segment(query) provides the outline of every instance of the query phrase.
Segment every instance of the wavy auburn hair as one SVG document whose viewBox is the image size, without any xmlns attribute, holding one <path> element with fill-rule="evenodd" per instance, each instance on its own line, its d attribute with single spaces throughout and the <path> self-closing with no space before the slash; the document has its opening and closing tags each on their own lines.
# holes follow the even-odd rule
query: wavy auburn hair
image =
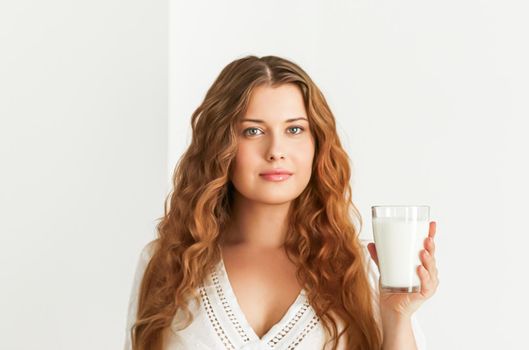
<svg viewBox="0 0 529 350">
<path fill-rule="evenodd" d="M 193 319 L 188 304 L 189 298 L 199 299 L 198 286 L 220 261 L 221 253 L 219 241 L 232 215 L 233 194 L 235 190 L 229 178 L 237 149 L 237 120 L 245 114 L 252 91 L 258 86 L 264 85 L 274 87 L 284 84 L 296 84 L 302 93 L 310 127 L 316 142 L 311 178 L 306 188 L 291 204 L 284 247 L 285 251 L 297 267 L 297 276 L 307 291 L 308 300 L 323 324 L 328 340 L 334 350 L 344 341 L 347 349 L 380 349 L 382 341 L 380 324 L 374 313 L 374 295 L 370 286 L 366 264 L 354 219 L 362 226 L 361 215 L 351 199 L 349 158 L 342 147 L 336 131 L 335 119 L 322 93 L 304 70 L 289 60 L 275 56 L 247 56 L 230 62 L 221 72 L 208 91 L 202 103 L 191 116 L 192 140 L 188 148 L 178 161 L 173 178 L 174 190 L 166 197 L 164 215 L 157 226 L 157 237 L 153 242 L 153 253 L 144 273 L 140 286 L 136 321 L 130 330 L 133 350 L 162 350 L 164 330 L 174 322 L 176 312 L 180 310 L 185 316 L 177 326 L 178 330 L 187 327 Z M 343 331 L 338 334 L 338 322 L 344 325 Z"/>
</svg>

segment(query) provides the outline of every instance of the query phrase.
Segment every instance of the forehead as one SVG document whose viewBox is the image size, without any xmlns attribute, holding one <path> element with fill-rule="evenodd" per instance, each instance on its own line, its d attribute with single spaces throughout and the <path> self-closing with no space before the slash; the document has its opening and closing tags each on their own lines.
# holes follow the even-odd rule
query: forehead
<svg viewBox="0 0 529 350">
<path fill-rule="evenodd" d="M 249 120 L 272 123 L 281 122 L 289 122 L 303 118 L 307 120 L 307 116 L 304 103 L 303 96 L 300 89 L 294 84 L 284 84 L 276 87 L 266 86 L 258 86 L 252 91 L 246 111 L 239 121 Z"/>
</svg>

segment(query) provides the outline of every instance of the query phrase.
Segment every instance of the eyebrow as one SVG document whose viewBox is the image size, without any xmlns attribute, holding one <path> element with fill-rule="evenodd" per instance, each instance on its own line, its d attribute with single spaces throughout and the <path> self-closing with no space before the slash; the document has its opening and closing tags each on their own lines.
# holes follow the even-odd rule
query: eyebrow
<svg viewBox="0 0 529 350">
<path fill-rule="evenodd" d="M 265 121 L 257 119 L 242 119 L 238 122 L 242 123 L 243 122 L 250 122 L 261 123 L 265 123 Z M 284 122 L 286 123 L 293 122 L 299 120 L 304 120 L 308 122 L 309 121 L 305 118 L 302 117 L 298 118 L 288 119 Z"/>
</svg>

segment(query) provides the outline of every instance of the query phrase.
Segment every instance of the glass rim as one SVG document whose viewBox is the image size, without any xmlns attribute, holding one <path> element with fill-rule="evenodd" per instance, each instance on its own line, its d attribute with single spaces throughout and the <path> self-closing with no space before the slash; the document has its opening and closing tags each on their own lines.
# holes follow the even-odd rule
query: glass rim
<svg viewBox="0 0 529 350">
<path fill-rule="evenodd" d="M 430 208 L 430 206 L 428 205 L 374 205 L 376 206 L 371 206 L 371 208 Z"/>
</svg>

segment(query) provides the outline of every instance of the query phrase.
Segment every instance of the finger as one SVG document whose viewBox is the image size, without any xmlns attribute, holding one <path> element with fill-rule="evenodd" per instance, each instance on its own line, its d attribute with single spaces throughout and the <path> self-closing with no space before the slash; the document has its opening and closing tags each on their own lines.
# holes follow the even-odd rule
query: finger
<svg viewBox="0 0 529 350">
<path fill-rule="evenodd" d="M 376 247 L 374 243 L 369 243 L 367 247 L 371 257 L 375 262 L 378 267 L 378 256 L 376 251 Z"/>
<path fill-rule="evenodd" d="M 428 236 L 425 240 L 424 243 L 424 247 L 428 250 L 431 255 L 435 255 L 435 244 L 434 239 L 436 232 L 436 221 L 431 221 L 429 227 L 429 231 Z"/>
<path fill-rule="evenodd" d="M 435 221 L 431 221 L 429 224 L 429 230 L 428 237 L 432 237 L 430 238 L 434 239 L 436 232 L 436 225 L 437 225 Z"/>
<path fill-rule="evenodd" d="M 435 248 L 436 248 L 434 240 L 430 237 L 427 237 L 424 241 L 424 246 L 433 257 L 435 254 Z"/>
<path fill-rule="evenodd" d="M 421 266 L 418 266 L 417 272 L 420 278 L 421 284 L 421 288 L 420 292 L 424 297 L 428 297 L 432 295 L 434 290 L 434 286 L 433 284 L 429 273 L 424 266 L 420 265 Z"/>
<path fill-rule="evenodd" d="M 372 259 L 374 260 L 378 268 L 378 256 L 376 251 L 376 247 L 374 243 L 369 243 L 367 247 Z"/>
<path fill-rule="evenodd" d="M 437 271 L 436 265 L 436 261 L 435 257 L 429 254 L 427 250 L 422 250 L 421 253 L 421 260 L 424 266 L 432 276 L 436 275 L 436 269 Z"/>
</svg>

